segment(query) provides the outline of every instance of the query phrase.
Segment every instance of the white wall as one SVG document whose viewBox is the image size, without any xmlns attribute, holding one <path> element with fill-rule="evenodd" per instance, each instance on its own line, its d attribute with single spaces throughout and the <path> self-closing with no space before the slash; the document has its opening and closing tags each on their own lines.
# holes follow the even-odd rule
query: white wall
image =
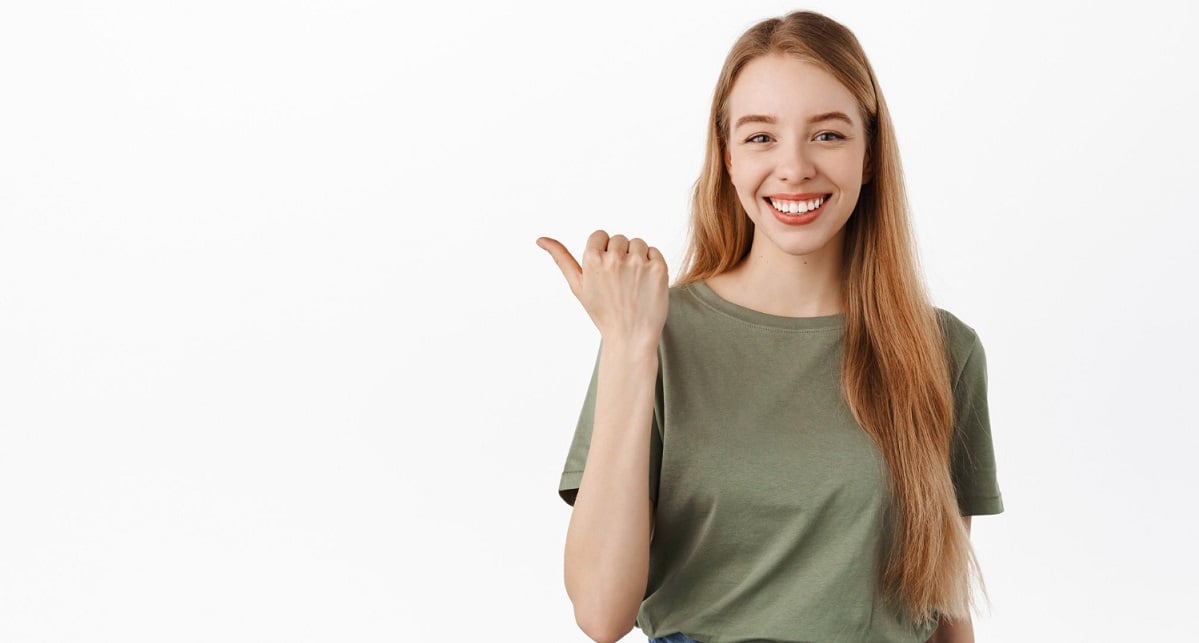
<svg viewBox="0 0 1199 643">
<path fill-rule="evenodd" d="M 872 59 L 897 123 L 925 270 L 937 301 L 977 329 L 988 351 L 992 424 L 1007 513 L 975 519 L 974 536 L 994 607 L 975 621 L 979 641 L 1178 640 L 1191 630 L 1182 615 L 1197 603 L 1194 499 L 1199 434 L 1190 399 L 1198 385 L 1195 289 L 1197 93 L 1196 10 L 1188 2 L 1084 3 L 702 2 L 605 4 L 476 2 L 416 10 L 396 2 L 5 3 L 0 12 L 0 599 L 0 641 L 343 641 L 458 640 L 581 641 L 562 583 L 562 547 L 570 511 L 555 492 L 599 336 L 535 237 L 555 236 L 577 252 L 594 228 L 644 237 L 663 250 L 674 276 L 682 256 L 688 194 L 699 167 L 707 105 L 722 59 L 738 34 L 757 20 L 798 8 L 818 9 L 853 28 Z"/>
</svg>

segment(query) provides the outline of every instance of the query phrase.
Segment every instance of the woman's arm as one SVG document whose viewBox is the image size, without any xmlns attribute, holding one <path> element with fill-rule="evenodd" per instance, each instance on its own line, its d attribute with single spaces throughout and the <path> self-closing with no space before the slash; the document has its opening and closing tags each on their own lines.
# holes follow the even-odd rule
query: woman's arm
<svg viewBox="0 0 1199 643">
<path fill-rule="evenodd" d="M 598 374 L 593 431 L 585 468 L 571 514 L 565 548 L 565 583 L 579 627 L 596 642 L 615 642 L 632 630 L 647 587 L 653 508 L 648 492 L 650 445 L 658 360 L 655 346 L 630 346 L 615 342 L 602 342 Z"/>
<path fill-rule="evenodd" d="M 974 643 L 975 639 L 971 620 L 968 614 L 965 620 L 951 621 L 942 620 L 927 643 Z M 963 516 L 963 521 L 968 534 L 971 528 L 971 516 Z"/>
<path fill-rule="evenodd" d="M 560 243 L 547 237 L 537 238 L 537 245 L 552 255 L 575 295 L 601 333 L 592 430 L 584 469 L 574 501 L 565 544 L 564 581 L 579 627 L 598 643 L 615 643 L 633 628 L 647 587 L 654 507 L 649 494 L 649 467 L 658 366 L 658 350 L 669 308 L 668 268 L 660 251 L 643 241 L 598 230 L 589 235 L 581 266 Z"/>
</svg>

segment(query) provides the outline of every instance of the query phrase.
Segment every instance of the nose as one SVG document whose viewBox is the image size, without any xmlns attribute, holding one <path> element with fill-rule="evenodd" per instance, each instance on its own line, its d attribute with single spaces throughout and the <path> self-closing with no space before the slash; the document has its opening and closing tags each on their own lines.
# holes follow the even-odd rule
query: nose
<svg viewBox="0 0 1199 643">
<path fill-rule="evenodd" d="M 796 183 L 812 178 L 816 172 L 815 164 L 809 150 L 805 149 L 803 142 L 793 145 L 779 146 L 780 154 L 776 168 L 776 174 L 781 181 Z"/>
</svg>

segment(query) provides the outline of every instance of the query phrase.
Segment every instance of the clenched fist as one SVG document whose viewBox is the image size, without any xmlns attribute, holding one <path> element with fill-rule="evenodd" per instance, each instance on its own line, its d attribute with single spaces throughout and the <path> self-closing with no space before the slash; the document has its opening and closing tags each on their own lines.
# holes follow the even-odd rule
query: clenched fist
<svg viewBox="0 0 1199 643">
<path fill-rule="evenodd" d="M 668 307 L 668 268 L 661 253 L 638 237 L 630 241 L 623 235 L 609 236 L 604 230 L 596 230 L 589 237 L 582 255 L 582 268 L 562 243 L 547 237 L 539 237 L 536 244 L 551 255 L 563 274 L 572 292 L 582 305 L 600 332 L 603 342 L 615 342 L 656 350 L 666 319 Z"/>
</svg>

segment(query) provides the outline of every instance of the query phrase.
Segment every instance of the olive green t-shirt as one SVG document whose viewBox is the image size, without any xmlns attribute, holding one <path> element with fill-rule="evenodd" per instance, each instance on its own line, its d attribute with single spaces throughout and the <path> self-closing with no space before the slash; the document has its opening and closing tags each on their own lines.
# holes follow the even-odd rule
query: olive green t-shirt
<svg viewBox="0 0 1199 643">
<path fill-rule="evenodd" d="M 916 642 L 928 639 L 934 626 L 916 627 L 884 603 L 880 590 L 880 567 L 889 533 L 889 482 L 880 451 L 857 422 L 840 394 L 839 371 L 844 335 L 845 314 L 800 318 L 769 315 L 724 300 L 701 281 L 669 288 L 669 312 L 658 348 L 659 367 L 652 423 L 648 490 L 655 507 L 648 582 L 636 623 L 648 637 L 663 637 L 678 631 L 705 643 L 824 642 Z M 937 308 L 949 352 L 955 402 L 956 433 L 952 451 L 953 478 L 962 515 L 996 514 L 1003 510 L 994 462 L 987 404 L 985 355 L 975 331 L 952 314 Z M 599 362 L 597 358 L 559 486 L 560 497 L 572 504 L 583 473 L 591 437 Z"/>
</svg>

